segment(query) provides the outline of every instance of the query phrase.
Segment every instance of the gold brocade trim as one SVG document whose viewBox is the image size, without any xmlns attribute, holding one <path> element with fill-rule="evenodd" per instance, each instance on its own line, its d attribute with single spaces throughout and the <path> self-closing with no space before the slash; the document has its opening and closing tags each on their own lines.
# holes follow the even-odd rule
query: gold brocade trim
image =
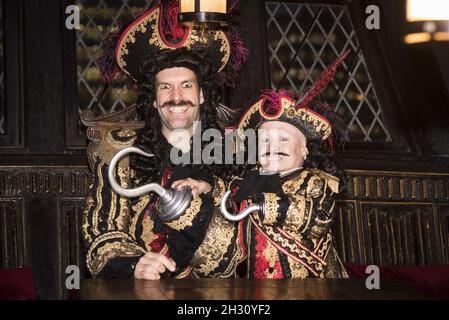
<svg viewBox="0 0 449 320">
<path fill-rule="evenodd" d="M 317 175 L 313 175 L 309 180 L 307 184 L 306 190 L 306 194 L 312 198 L 316 198 L 322 195 L 324 190 L 323 189 L 324 183 L 323 179 L 319 176 Z"/>
<path fill-rule="evenodd" d="M 146 195 L 142 197 L 141 196 L 138 202 L 131 208 L 138 214 L 140 214 L 146 207 L 150 199 L 150 196 L 148 195 Z"/>
<path fill-rule="evenodd" d="M 221 178 L 214 176 L 215 182 L 215 187 L 213 191 L 213 195 L 214 203 L 215 206 L 219 206 L 224 195 L 226 191 L 225 183 L 224 182 Z"/>
<path fill-rule="evenodd" d="M 270 225 L 262 225 L 260 221 L 256 215 L 249 215 L 252 222 L 261 233 L 274 245 L 285 254 L 290 256 L 298 262 L 302 264 L 312 272 L 316 277 L 323 271 L 326 264 L 323 260 L 318 257 L 311 251 L 292 240 L 285 238 L 280 232 L 276 232 Z"/>
<path fill-rule="evenodd" d="M 119 230 L 123 230 L 128 229 L 130 222 L 131 215 L 130 214 L 130 210 L 129 208 L 130 204 L 128 199 L 124 197 L 120 197 L 119 200 L 119 205 L 120 209 L 119 210 L 119 214 L 115 220 L 115 224 L 117 229 Z M 135 233 L 130 232 L 131 237 L 135 240 Z"/>
<path fill-rule="evenodd" d="M 137 236 L 136 234 L 137 224 L 139 220 L 140 215 L 143 214 L 143 210 L 145 209 L 147 205 L 150 200 L 150 196 L 149 195 L 145 195 L 145 196 L 139 198 L 139 200 L 133 207 L 132 205 L 132 209 L 135 213 L 134 217 L 132 219 L 130 227 L 130 234 Z M 142 236 L 146 233 L 145 224 L 143 229 Z M 142 219 L 143 223 L 144 223 L 145 218 Z M 151 229 L 149 230 L 152 230 L 152 226 Z M 147 243 L 144 244 L 147 245 Z"/>
<path fill-rule="evenodd" d="M 135 130 L 132 130 L 128 128 L 113 129 L 113 130 L 104 128 L 106 129 L 103 130 L 107 130 L 107 134 L 106 132 L 105 137 L 106 142 L 113 146 L 117 148 L 123 148 L 128 146 L 133 145 L 137 138 Z M 113 131 L 118 137 L 125 138 L 131 138 L 128 140 L 122 141 L 115 139 L 112 135 Z"/>
<path fill-rule="evenodd" d="M 98 219 L 99 212 L 102 206 L 103 206 L 102 197 L 102 190 L 104 185 L 102 173 L 102 169 L 104 164 L 102 161 L 99 164 L 97 171 L 98 177 L 98 186 L 96 192 L 97 204 L 94 210 L 92 217 L 92 227 L 93 225 L 92 231 L 94 235 L 99 236 L 100 232 L 98 228 L 98 224 L 99 218 Z"/>
<path fill-rule="evenodd" d="M 291 258 L 292 257 L 287 256 L 288 261 L 292 278 L 296 279 L 300 279 L 307 278 L 309 275 L 309 273 L 307 269 L 302 265 Z"/>
<path fill-rule="evenodd" d="M 278 200 L 280 200 L 280 197 L 273 193 L 264 193 L 264 211 L 263 224 L 273 224 L 277 221 L 278 211 L 279 207 Z"/>
<path fill-rule="evenodd" d="M 313 200 L 308 197 L 306 200 L 306 206 L 305 215 L 305 219 L 304 217 L 305 222 L 301 228 L 300 227 L 300 231 L 301 233 L 308 229 L 309 226 L 312 219 L 314 207 Z"/>
<path fill-rule="evenodd" d="M 304 222 L 305 213 L 306 207 L 306 201 L 304 196 L 299 194 L 295 194 L 290 197 L 291 202 L 287 210 L 286 216 L 284 220 L 284 227 L 293 231 L 298 231 Z"/>
<path fill-rule="evenodd" d="M 130 213 L 130 204 L 129 199 L 125 197 L 119 196 L 119 211 L 117 216 L 114 220 L 117 229 L 120 230 L 128 229 L 129 225 Z M 126 161 L 120 164 L 117 170 L 117 174 L 120 180 L 120 184 L 124 189 L 129 187 L 130 176 L 129 163 L 129 158 L 124 160 Z M 131 237 L 135 240 L 135 233 L 130 232 Z"/>
<path fill-rule="evenodd" d="M 87 264 L 92 275 L 95 276 L 101 271 L 108 262 L 110 260 L 117 257 L 129 257 L 136 256 L 146 252 L 139 249 L 141 249 L 138 245 L 131 243 L 124 243 L 120 241 L 111 243 L 107 243 L 103 246 L 98 249 L 95 256 L 95 259 L 87 260 Z"/>
<path fill-rule="evenodd" d="M 116 59 L 119 66 L 126 74 L 132 77 L 126 69 L 126 62 L 124 61 L 124 57 L 129 54 L 128 44 L 135 43 L 136 39 L 135 37 L 137 32 L 146 33 L 148 26 L 151 28 L 151 36 L 148 43 L 151 45 L 157 46 L 159 50 L 169 49 L 173 50 L 183 46 L 189 50 L 197 43 L 201 41 L 198 31 L 191 27 L 187 28 L 187 34 L 183 43 L 180 45 L 173 44 L 172 46 L 166 44 L 162 38 L 159 28 L 160 10 L 159 7 L 149 12 L 148 12 L 146 16 L 142 17 L 140 21 L 132 26 L 126 33 L 119 44 Z M 214 41 L 220 41 L 220 51 L 223 56 L 221 60 L 221 64 L 218 72 L 222 71 L 223 69 L 229 61 L 231 53 L 231 46 L 225 33 L 221 30 L 214 31 Z"/>
<path fill-rule="evenodd" d="M 83 212 L 83 224 L 82 229 L 83 227 L 83 233 L 85 240 L 90 244 L 93 240 L 89 232 L 90 223 L 89 222 L 89 213 L 92 208 L 94 205 L 95 201 L 94 201 L 91 193 L 89 193 L 86 199 L 86 203 L 85 208 Z"/>
<path fill-rule="evenodd" d="M 309 169 L 310 173 L 315 176 L 319 177 L 325 181 L 332 192 L 338 194 L 339 190 L 339 178 L 327 173 L 322 171 L 318 169 Z"/>
<path fill-rule="evenodd" d="M 199 195 L 194 195 L 191 203 L 190 206 L 183 215 L 176 220 L 166 223 L 166 225 L 167 225 L 173 229 L 179 231 L 181 231 L 190 226 L 192 226 L 192 222 L 200 210 L 202 203 L 202 201 Z"/>
<path fill-rule="evenodd" d="M 186 267 L 184 271 L 183 271 L 174 278 L 177 279 L 182 279 L 187 277 L 191 274 L 192 270 L 192 268 L 190 267 Z"/>
<path fill-rule="evenodd" d="M 326 253 L 328 248 L 332 243 L 333 237 L 331 232 L 330 230 L 327 234 L 325 239 L 323 240 L 321 245 L 318 245 L 315 251 L 316 252 L 318 256 L 325 258 L 325 253 Z"/>
<path fill-rule="evenodd" d="M 147 29 L 146 29 L 145 25 L 157 19 L 159 15 L 159 7 L 146 16 L 140 21 L 131 27 L 123 38 L 118 49 L 117 57 L 117 62 L 119 66 L 127 75 L 131 76 L 125 68 L 127 63 L 124 60 L 124 56 L 128 54 L 129 52 L 127 47 L 129 43 L 135 43 L 136 39 L 135 38 L 136 31 L 137 32 L 145 33 Z M 157 21 L 156 24 L 157 26 Z"/>
<path fill-rule="evenodd" d="M 86 262 L 89 269 L 93 275 L 98 274 L 107 262 L 112 258 L 120 256 L 135 256 L 147 252 L 135 243 L 131 241 L 133 240 L 125 233 L 117 231 L 104 234 L 96 238 L 94 242 L 89 249 L 86 258 Z M 118 239 L 113 242 L 107 242 L 107 241 L 114 239 Z M 103 242 L 106 242 L 103 247 L 99 245 Z M 94 250 L 97 253 L 93 254 Z"/>
<path fill-rule="evenodd" d="M 309 111 L 309 109 L 303 108 L 296 109 L 294 105 L 290 106 L 284 113 L 287 117 L 292 118 L 298 118 L 309 123 L 312 123 L 315 128 L 315 131 L 318 133 L 322 132 L 322 140 L 326 140 L 330 136 L 331 132 L 331 127 L 329 123 L 317 115 Z"/>
<path fill-rule="evenodd" d="M 160 9 L 158 7 L 155 11 L 154 16 L 157 21 L 151 26 L 152 32 L 151 37 L 149 41 L 150 44 L 155 45 L 161 50 L 168 49 L 176 49 L 176 47 L 170 47 L 165 44 L 161 36 L 159 29 L 159 22 L 158 24 L 159 17 L 159 13 Z M 200 41 L 198 34 L 197 36 L 197 31 L 191 28 L 188 28 L 188 34 L 186 40 L 182 46 L 190 50 L 195 43 Z M 152 19 L 147 22 L 150 22 L 155 19 Z"/>
<path fill-rule="evenodd" d="M 169 251 L 169 248 L 167 244 L 164 244 L 164 245 L 160 251 L 159 250 L 159 254 L 164 255 Z"/>
<path fill-rule="evenodd" d="M 279 261 L 278 251 L 276 247 L 268 241 L 267 240 L 267 244 L 265 248 L 263 249 L 262 254 L 263 254 L 265 259 L 268 263 L 269 264 L 269 268 L 265 269 L 264 272 L 266 278 L 273 278 L 278 274 L 279 270 L 275 268 L 275 264 Z M 270 268 L 272 269 L 270 272 Z"/>
<path fill-rule="evenodd" d="M 253 114 L 259 111 L 264 99 L 260 99 L 260 100 L 253 104 L 243 116 L 240 121 L 238 127 L 238 134 L 242 137 L 244 137 L 244 131 L 248 125 L 249 121 Z"/>
<path fill-rule="evenodd" d="M 116 208 L 117 194 L 111 190 L 110 206 L 109 210 L 108 219 L 108 226 L 107 230 L 110 231 L 115 230 L 113 222 L 116 214 Z"/>
<path fill-rule="evenodd" d="M 154 241 L 159 237 L 154 233 L 154 223 L 150 216 L 148 215 L 149 216 L 145 216 L 142 220 L 142 233 L 140 237 L 144 243 L 147 250 L 151 252 L 151 248 L 150 244 Z"/>
<path fill-rule="evenodd" d="M 228 39 L 224 33 L 224 32 L 220 30 L 215 33 L 215 40 L 220 40 L 221 45 L 220 48 L 220 52 L 224 53 L 223 57 L 221 61 L 221 66 L 219 70 L 217 71 L 219 72 L 225 67 L 229 60 L 231 52 L 230 51 L 230 47 L 231 47 Z"/>
<path fill-rule="evenodd" d="M 236 262 L 242 257 L 242 252 L 238 250 L 235 253 L 231 258 L 231 261 L 227 261 L 229 264 L 225 271 L 220 274 L 215 274 L 214 272 L 220 265 L 233 242 L 236 234 L 234 233 L 236 232 L 234 224 L 229 222 L 218 212 L 214 212 L 213 216 L 205 236 L 204 240 L 195 253 L 192 259 L 191 264 L 195 271 L 206 276 L 214 275 L 214 277 L 228 277 L 232 275 Z M 238 238 L 234 240 L 238 242 Z"/>
<path fill-rule="evenodd" d="M 127 199 L 119 196 L 113 191 L 111 189 L 111 194 L 110 207 L 108 219 L 108 231 L 119 229 L 121 229 L 113 223 L 119 221 L 119 224 L 123 225 L 125 215 L 129 215 L 129 208 L 125 208 L 129 205 Z M 127 179 L 129 175 L 129 164 L 128 159 L 123 159 L 118 163 L 117 174 L 119 178 L 119 183 L 122 187 L 127 188 L 129 184 Z M 119 200 L 119 211 L 117 216 L 117 197 Z"/>
<path fill-rule="evenodd" d="M 295 195 L 298 191 L 299 192 L 301 187 L 304 182 L 305 179 L 309 173 L 309 169 L 305 169 L 301 174 L 289 180 L 288 180 L 282 184 L 282 188 L 285 194 L 289 196 Z"/>
</svg>

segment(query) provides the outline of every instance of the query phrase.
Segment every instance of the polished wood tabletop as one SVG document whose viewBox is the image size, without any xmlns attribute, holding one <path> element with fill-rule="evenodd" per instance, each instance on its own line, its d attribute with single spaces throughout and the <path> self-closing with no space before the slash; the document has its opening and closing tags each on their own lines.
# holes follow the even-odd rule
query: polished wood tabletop
<svg viewBox="0 0 449 320">
<path fill-rule="evenodd" d="M 388 300 L 405 299 L 429 299 L 427 295 L 407 286 L 400 281 L 381 281 L 379 290 L 367 290 L 364 279 L 296 279 L 274 280 L 220 279 L 165 279 L 154 281 L 117 279 L 111 280 L 96 279 L 82 281 L 79 293 L 79 298 L 89 300 L 108 300 L 115 299 L 126 300 L 130 299 L 143 300 L 322 300 L 326 299 L 349 300 L 359 300 L 384 299 Z"/>
</svg>

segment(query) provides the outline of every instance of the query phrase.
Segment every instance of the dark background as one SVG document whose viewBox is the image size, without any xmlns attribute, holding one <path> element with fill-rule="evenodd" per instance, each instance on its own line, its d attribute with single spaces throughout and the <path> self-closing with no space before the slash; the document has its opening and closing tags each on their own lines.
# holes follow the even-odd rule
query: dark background
<svg viewBox="0 0 449 320">
<path fill-rule="evenodd" d="M 437 43 L 418 46 L 405 46 L 401 41 L 401 35 L 404 1 L 378 0 L 362 1 L 306 1 L 297 2 L 347 4 L 389 130 L 394 138 L 392 143 L 370 142 L 349 142 L 344 150 L 337 154 L 349 176 L 349 187 L 347 197 L 339 203 L 335 228 L 339 249 L 344 260 L 363 264 L 370 263 L 389 265 L 432 265 L 449 263 L 449 43 Z M 73 2 L 62 0 L 4 0 L 3 4 L 5 104 L 6 132 L 0 136 L 0 268 L 13 268 L 23 265 L 32 265 L 39 298 L 61 298 L 67 296 L 63 288 L 65 267 L 70 264 L 80 265 L 80 231 L 84 199 L 89 183 L 89 169 L 87 163 L 85 129 L 79 122 L 75 31 L 65 29 L 65 7 Z M 264 0 L 242 0 L 240 4 L 240 30 L 251 54 L 238 87 L 226 97 L 231 105 L 248 106 L 262 89 L 269 87 L 268 53 L 264 46 L 266 42 Z M 381 30 L 365 29 L 365 7 L 372 4 L 379 5 L 381 12 Z"/>
</svg>

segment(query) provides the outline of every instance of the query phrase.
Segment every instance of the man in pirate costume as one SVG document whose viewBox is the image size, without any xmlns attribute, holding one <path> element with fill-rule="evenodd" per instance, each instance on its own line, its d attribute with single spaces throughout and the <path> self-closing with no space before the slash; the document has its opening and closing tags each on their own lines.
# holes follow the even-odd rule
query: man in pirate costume
<svg viewBox="0 0 449 320">
<path fill-rule="evenodd" d="M 225 186 L 221 179 L 231 172 L 230 167 L 215 165 L 195 164 L 173 164 L 170 157 L 171 152 L 184 155 L 192 162 L 191 138 L 195 131 L 213 128 L 222 131 L 218 124 L 221 114 L 218 108 L 220 95 L 217 83 L 229 86 L 246 58 L 247 52 L 234 30 L 214 30 L 206 41 L 200 31 L 192 27 L 184 27 L 177 23 L 178 1 L 163 1 L 126 27 L 114 33 L 108 41 L 104 56 L 101 61 L 103 78 L 108 82 L 122 72 L 135 82 L 138 90 L 137 113 L 146 125 L 137 132 L 134 145 L 146 152 L 154 154 L 152 158 L 133 156 L 120 164 L 115 172 L 122 186 L 127 188 L 151 182 L 155 182 L 166 188 L 188 185 L 192 188 L 193 198 L 184 215 L 178 219 L 164 224 L 157 215 L 158 196 L 151 194 L 128 200 L 112 191 L 106 178 L 110 159 L 96 157 L 93 164 L 94 181 L 87 199 L 83 222 L 83 233 L 87 267 L 93 277 L 133 277 L 147 279 L 159 279 L 163 273 L 178 278 L 191 276 L 190 261 L 197 247 L 202 241 L 214 207 L 214 197 Z M 182 128 L 189 136 L 180 138 L 173 133 Z"/>
<path fill-rule="evenodd" d="M 308 277 L 331 278 L 347 278 L 347 274 L 334 246 L 331 228 L 336 197 L 345 189 L 345 175 L 327 151 L 333 128 L 331 121 L 338 128 L 338 122 L 330 108 L 316 99 L 316 94 L 325 87 L 334 75 L 337 67 L 350 51 L 347 51 L 333 62 L 320 76 L 316 82 L 296 98 L 287 91 L 276 92 L 267 89 L 252 106 L 244 113 L 237 130 L 243 137 L 245 129 L 257 129 L 258 141 L 258 167 L 248 172 L 243 178 L 235 177 L 229 185 L 232 208 L 240 211 L 243 219 L 238 224 L 226 220 L 219 216 L 214 216 L 203 243 L 196 252 L 192 264 L 197 275 L 208 277 L 229 277 L 243 274 L 250 278 L 262 279 L 267 278 L 304 278 Z M 229 220 L 238 220 L 223 207 L 228 197 L 228 192 L 222 200 L 222 210 Z"/>
</svg>

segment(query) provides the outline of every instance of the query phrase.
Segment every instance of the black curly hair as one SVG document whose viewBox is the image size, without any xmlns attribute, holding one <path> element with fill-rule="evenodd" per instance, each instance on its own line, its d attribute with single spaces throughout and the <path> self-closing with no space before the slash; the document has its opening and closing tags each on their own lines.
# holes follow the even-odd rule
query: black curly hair
<svg viewBox="0 0 449 320">
<path fill-rule="evenodd" d="M 155 77 L 158 72 L 168 68 L 177 67 L 184 67 L 193 71 L 197 76 L 198 83 L 203 92 L 204 102 L 200 107 L 200 121 L 202 130 L 213 128 L 219 130 L 223 138 L 224 132 L 217 120 L 217 111 L 216 107 L 220 102 L 221 94 L 215 79 L 216 71 L 209 56 L 203 51 L 195 51 L 184 48 L 173 50 L 168 49 L 157 52 L 151 52 L 143 59 L 140 69 L 140 76 L 138 80 L 138 97 L 136 107 L 139 118 L 145 122 L 145 126 L 138 131 L 135 146 L 147 152 L 153 153 L 155 157 L 149 158 L 138 155 L 132 155 L 130 165 L 136 174 L 135 184 L 138 185 L 151 182 L 159 182 L 165 165 L 169 159 L 170 151 L 172 147 L 162 133 L 162 126 L 159 114 L 152 106 L 156 97 L 155 82 Z M 242 174 L 245 169 L 241 166 L 235 166 L 220 164 L 214 164 L 208 165 L 202 164 L 188 164 L 197 171 L 203 174 L 214 175 L 227 179 L 234 175 Z M 201 151 L 209 142 L 201 141 Z M 193 151 L 191 147 L 191 160 Z"/>
<path fill-rule="evenodd" d="M 325 117 L 332 125 L 332 133 L 327 143 L 321 140 L 315 139 L 307 139 L 307 147 L 309 152 L 303 166 L 306 168 L 316 168 L 339 178 L 339 196 L 343 196 L 346 192 L 347 176 L 345 172 L 338 163 L 335 156 L 333 148 L 329 148 L 329 143 L 339 146 L 343 146 L 348 137 L 348 131 L 343 118 L 334 112 L 333 106 L 329 105 L 317 98 L 312 101 L 308 104 L 308 108 L 309 108 Z"/>
</svg>

